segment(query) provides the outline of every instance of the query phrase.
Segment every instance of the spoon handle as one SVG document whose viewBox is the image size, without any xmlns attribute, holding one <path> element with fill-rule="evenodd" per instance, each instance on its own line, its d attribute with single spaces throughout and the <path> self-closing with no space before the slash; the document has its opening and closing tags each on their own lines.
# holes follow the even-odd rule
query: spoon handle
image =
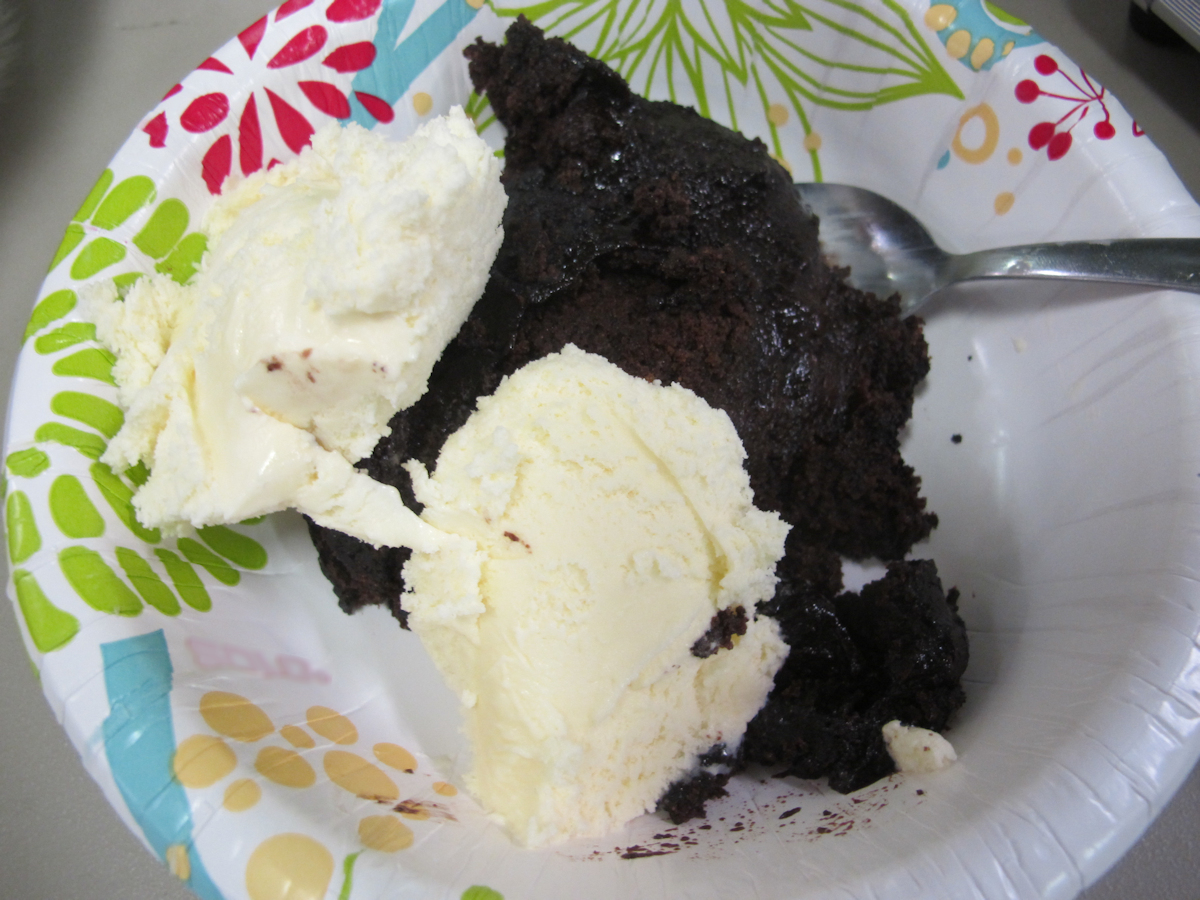
<svg viewBox="0 0 1200 900">
<path fill-rule="evenodd" d="M 1002 277 L 1054 278 L 1122 283 L 1176 289 L 1200 293 L 1200 238 L 1176 238 L 1172 239 L 1140 239 L 1040 244 L 993 249 L 951 257 L 947 264 L 946 283 L 972 279 Z"/>
</svg>

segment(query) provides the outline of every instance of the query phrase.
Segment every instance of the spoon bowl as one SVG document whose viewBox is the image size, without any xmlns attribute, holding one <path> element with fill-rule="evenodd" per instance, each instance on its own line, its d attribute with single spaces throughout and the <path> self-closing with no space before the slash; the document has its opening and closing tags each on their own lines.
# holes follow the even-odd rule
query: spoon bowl
<svg viewBox="0 0 1200 900">
<path fill-rule="evenodd" d="M 849 282 L 857 288 L 884 297 L 899 293 L 902 315 L 916 314 L 939 289 L 959 281 L 1015 277 L 1120 283 L 1200 293 L 1200 238 L 1154 238 L 1033 244 L 977 251 L 969 254 L 950 254 L 939 247 L 919 220 L 898 204 L 870 190 L 842 184 L 802 183 L 794 185 L 802 201 L 819 219 L 822 250 L 832 263 L 850 269 Z"/>
</svg>

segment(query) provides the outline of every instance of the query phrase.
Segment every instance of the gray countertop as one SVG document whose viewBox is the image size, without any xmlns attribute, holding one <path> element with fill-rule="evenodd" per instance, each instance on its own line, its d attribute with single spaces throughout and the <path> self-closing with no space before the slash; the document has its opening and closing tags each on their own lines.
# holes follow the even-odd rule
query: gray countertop
<svg viewBox="0 0 1200 900">
<path fill-rule="evenodd" d="M 0 301 L 7 326 L 0 330 L 1 395 L 6 398 L 24 324 L 61 231 L 118 147 L 165 90 L 272 5 L 271 0 L 12 0 L 19 26 L 16 58 L 0 107 Z M 0 722 L 0 896 L 22 900 L 129 900 L 135 898 L 185 899 L 192 896 L 141 846 L 103 799 L 52 715 L 31 672 L 11 610 L 0 610 Z M 1127 29 L 1125 0 L 1009 0 L 1000 4 L 1030 22 L 1119 97 L 1170 160 L 1193 195 L 1200 196 L 1200 56 L 1189 49 L 1153 47 Z M 1200 773 L 1194 772 L 1162 815 L 1124 859 L 1083 895 L 1088 900 L 1136 897 L 1193 900 L 1200 895 Z"/>
</svg>

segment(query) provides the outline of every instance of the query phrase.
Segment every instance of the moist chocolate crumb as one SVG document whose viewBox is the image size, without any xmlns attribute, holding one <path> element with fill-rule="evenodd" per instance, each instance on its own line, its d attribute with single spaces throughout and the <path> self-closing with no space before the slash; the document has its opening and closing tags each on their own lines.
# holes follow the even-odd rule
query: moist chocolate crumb
<svg viewBox="0 0 1200 900">
<path fill-rule="evenodd" d="M 309 532 L 318 551 L 318 559 L 322 572 L 331 584 L 343 612 L 350 614 L 367 606 L 378 605 L 390 610 L 402 628 L 407 628 L 407 612 L 401 607 L 401 597 L 404 587 L 401 571 L 412 552 L 406 548 L 376 548 L 346 534 L 320 526 L 306 517 Z"/>
<path fill-rule="evenodd" d="M 673 824 L 679 825 L 693 818 L 703 817 L 705 805 L 709 800 L 727 795 L 725 788 L 731 773 L 715 774 L 705 771 L 700 771 L 688 779 L 675 782 L 664 792 L 657 805 L 657 810 L 667 816 Z"/>
<path fill-rule="evenodd" d="M 697 770 L 671 784 L 658 802 L 657 810 L 669 817 L 673 824 L 680 825 L 693 818 L 703 817 L 705 805 L 709 800 L 728 795 L 725 786 L 732 774 L 744 767 L 742 761 L 722 743 L 715 745 L 699 758 Z"/>
<path fill-rule="evenodd" d="M 734 636 L 743 636 L 747 632 L 748 622 L 745 608 L 740 606 L 719 610 L 713 617 L 709 628 L 691 647 L 691 654 L 699 658 L 706 658 L 713 655 L 720 649 L 732 649 Z"/>
<path fill-rule="evenodd" d="M 777 605 L 782 632 L 792 647 L 767 702 L 749 725 L 741 751 L 744 761 L 761 763 L 779 774 L 805 778 L 827 777 L 832 789 L 850 793 L 896 771 L 881 734 L 883 724 L 894 719 L 938 731 L 944 730 L 952 713 L 966 700 L 959 683 L 969 657 L 964 625 L 957 611 L 958 590 L 943 591 L 932 561 L 890 562 L 885 578 L 864 587 L 860 594 L 843 593 L 833 599 L 810 594 L 806 602 Z"/>
</svg>

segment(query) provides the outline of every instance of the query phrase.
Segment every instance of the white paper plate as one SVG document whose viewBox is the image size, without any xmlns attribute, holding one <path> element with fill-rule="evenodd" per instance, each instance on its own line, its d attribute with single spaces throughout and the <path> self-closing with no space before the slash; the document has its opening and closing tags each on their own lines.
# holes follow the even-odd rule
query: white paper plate
<svg viewBox="0 0 1200 900">
<path fill-rule="evenodd" d="M 705 822 L 676 827 L 647 815 L 609 839 L 536 852 L 517 850 L 453 784 L 460 747 L 453 702 L 414 639 L 377 610 L 346 618 L 337 610 L 299 518 L 288 514 L 174 541 L 131 528 L 128 482 L 94 462 L 120 423 L 108 358 L 72 305 L 81 283 L 163 268 L 185 278 L 204 248 L 195 228 L 222 178 L 295 156 L 313 128 L 332 117 L 353 118 L 398 137 L 459 102 L 487 123 L 486 104 L 471 96 L 461 48 L 480 34 L 495 40 L 518 9 L 448 0 L 290 0 L 216 52 L 144 118 L 83 206 L 43 287 L 17 367 L 8 424 L 6 511 L 14 603 L 48 698 L 92 774 L 133 831 L 203 898 L 445 898 L 780 897 L 1070 897 L 1120 856 L 1167 800 L 1200 753 L 1197 665 L 1200 462 L 1200 314 L 1183 294 L 1037 285 L 963 289 L 932 315 L 927 329 L 934 365 L 903 446 L 943 523 L 927 547 L 948 584 L 959 585 L 972 642 L 966 705 L 951 731 L 961 762 L 939 776 L 892 778 L 849 797 L 793 780 L 741 778 Z M 1057 50 L 983 0 L 769 3 L 555 0 L 527 9 L 539 24 L 618 64 L 638 90 L 684 102 L 765 141 L 800 180 L 849 181 L 882 191 L 918 213 L 951 250 L 1044 239 L 1200 234 L 1200 211 L 1125 110 Z M 498 125 L 482 132 L 500 147 Z"/>
</svg>

